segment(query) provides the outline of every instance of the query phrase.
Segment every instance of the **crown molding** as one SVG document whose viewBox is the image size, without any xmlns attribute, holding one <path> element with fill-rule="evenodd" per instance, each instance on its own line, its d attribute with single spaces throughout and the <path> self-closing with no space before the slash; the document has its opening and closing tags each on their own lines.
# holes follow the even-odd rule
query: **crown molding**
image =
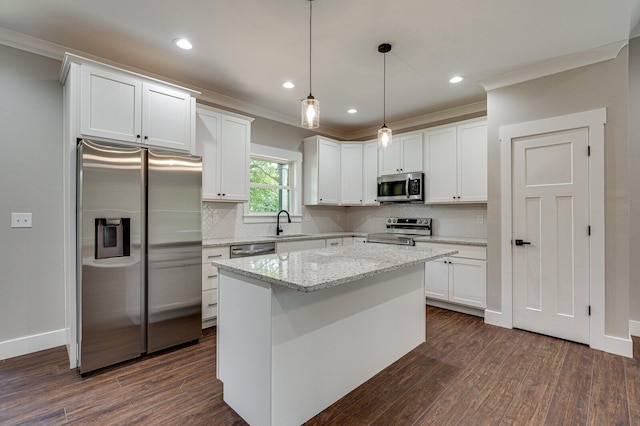
<svg viewBox="0 0 640 426">
<path fill-rule="evenodd" d="M 388 127 L 394 129 L 407 129 L 415 127 L 424 126 L 428 127 L 429 124 L 437 123 L 443 121 L 450 120 L 469 115 L 483 113 L 487 113 L 487 102 L 486 100 L 477 102 L 447 109 L 415 117 L 388 123 Z M 344 140 L 358 140 L 372 137 L 376 137 L 377 133 L 378 127 L 372 127 L 362 130 L 346 133 Z"/>
<path fill-rule="evenodd" d="M 502 74 L 479 81 L 486 91 L 497 89 L 565 71 L 615 58 L 621 50 L 628 44 L 628 40 L 625 39 L 596 48 L 567 55 L 531 64 L 525 67 L 516 69 Z"/>
</svg>

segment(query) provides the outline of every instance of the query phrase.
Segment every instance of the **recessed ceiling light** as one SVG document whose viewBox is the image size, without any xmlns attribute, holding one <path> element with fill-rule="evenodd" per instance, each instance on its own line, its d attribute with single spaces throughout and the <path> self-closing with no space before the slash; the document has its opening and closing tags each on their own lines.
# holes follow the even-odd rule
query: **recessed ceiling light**
<svg viewBox="0 0 640 426">
<path fill-rule="evenodd" d="M 185 50 L 189 50 L 193 47 L 189 40 L 183 38 L 179 38 L 174 40 L 174 44 L 175 44 L 180 48 Z"/>
<path fill-rule="evenodd" d="M 449 82 L 453 84 L 461 82 L 464 78 L 461 76 L 460 76 L 457 75 L 450 78 Z"/>
<path fill-rule="evenodd" d="M 354 114 L 357 113 L 357 109 L 353 108 L 351 108 L 346 111 L 350 114 Z"/>
<path fill-rule="evenodd" d="M 291 89 L 295 87 L 295 84 L 293 82 L 289 81 L 285 81 L 282 85 L 283 87 L 287 89 Z"/>
</svg>

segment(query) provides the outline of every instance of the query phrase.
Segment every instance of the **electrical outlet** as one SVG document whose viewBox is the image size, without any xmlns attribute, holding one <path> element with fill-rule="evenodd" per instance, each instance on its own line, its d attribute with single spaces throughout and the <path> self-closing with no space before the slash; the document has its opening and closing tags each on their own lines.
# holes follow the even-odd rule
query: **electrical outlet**
<svg viewBox="0 0 640 426">
<path fill-rule="evenodd" d="M 11 228 L 32 228 L 32 213 L 11 213 Z"/>
<path fill-rule="evenodd" d="M 476 223 L 479 224 L 483 224 L 484 222 L 484 216 L 482 215 L 477 215 L 476 218 Z"/>
</svg>

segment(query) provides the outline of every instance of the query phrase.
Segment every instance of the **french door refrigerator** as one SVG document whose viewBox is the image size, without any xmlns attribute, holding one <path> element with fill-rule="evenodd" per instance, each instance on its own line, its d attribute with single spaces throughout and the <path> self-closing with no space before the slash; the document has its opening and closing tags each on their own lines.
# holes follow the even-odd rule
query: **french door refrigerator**
<svg viewBox="0 0 640 426">
<path fill-rule="evenodd" d="M 200 157 L 138 147 L 122 147 L 81 140 L 78 145 L 77 190 L 77 234 L 78 360 L 79 370 L 82 374 L 148 353 L 199 339 L 201 335 L 201 178 L 202 166 Z"/>
</svg>

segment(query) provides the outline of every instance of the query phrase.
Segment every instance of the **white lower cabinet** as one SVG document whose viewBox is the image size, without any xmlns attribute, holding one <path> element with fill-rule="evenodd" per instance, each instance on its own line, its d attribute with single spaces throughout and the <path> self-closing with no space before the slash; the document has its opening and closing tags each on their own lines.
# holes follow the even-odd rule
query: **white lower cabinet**
<svg viewBox="0 0 640 426">
<path fill-rule="evenodd" d="M 368 242 L 366 237 L 353 237 L 353 240 L 354 244 L 360 244 Z"/>
<path fill-rule="evenodd" d="M 326 247 L 342 246 L 344 245 L 343 238 L 332 238 L 324 240 L 326 241 Z"/>
<path fill-rule="evenodd" d="M 216 260 L 229 259 L 230 255 L 230 249 L 228 245 L 223 247 L 205 248 L 202 251 L 202 329 L 214 325 L 217 317 L 218 305 L 218 269 L 212 265 L 212 261 Z"/>
<path fill-rule="evenodd" d="M 415 246 L 452 249 L 460 251 L 457 255 L 439 259 L 425 263 L 425 291 L 427 299 L 432 299 L 482 309 L 486 308 L 486 247 L 449 244 L 425 243 L 417 242 Z"/>
</svg>

